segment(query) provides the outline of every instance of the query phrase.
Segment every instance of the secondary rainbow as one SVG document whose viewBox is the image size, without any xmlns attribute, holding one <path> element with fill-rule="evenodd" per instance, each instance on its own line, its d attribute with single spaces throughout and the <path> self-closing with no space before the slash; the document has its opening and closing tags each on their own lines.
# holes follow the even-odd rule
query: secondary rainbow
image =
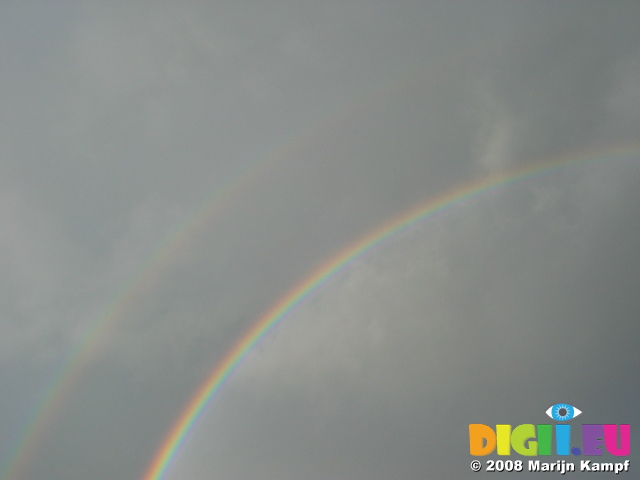
<svg viewBox="0 0 640 480">
<path fill-rule="evenodd" d="M 223 213 L 239 197 L 262 179 L 280 162 L 292 157 L 330 126 L 347 120 L 369 101 L 372 93 L 368 92 L 351 105 L 323 118 L 316 126 L 296 133 L 274 152 L 253 162 L 233 175 L 210 195 L 203 205 L 181 222 L 150 254 L 129 280 L 125 282 L 105 307 L 101 315 L 90 324 L 77 344 L 45 387 L 22 432 L 16 438 L 7 455 L 4 467 L 0 469 L 0 480 L 11 480 L 27 477 L 28 462 L 36 453 L 47 436 L 75 387 L 82 377 L 94 357 L 98 356 L 105 341 L 126 313 L 159 279 L 163 278 L 162 272 L 172 260 L 175 252 L 187 250 L 188 243 L 197 238 L 200 231 L 210 225 L 214 217 Z"/>
<path fill-rule="evenodd" d="M 100 314 L 86 329 L 81 339 L 66 357 L 61 366 L 44 388 L 29 417 L 24 428 L 16 438 L 5 457 L 4 465 L 0 463 L 0 479 L 5 480 L 21 479 L 27 476 L 28 464 L 42 445 L 75 388 L 82 378 L 93 358 L 99 355 L 102 345 L 124 316 L 154 283 L 163 278 L 162 271 L 172 260 L 175 252 L 188 250 L 188 243 L 197 238 L 200 231 L 210 226 L 215 216 L 222 214 L 240 197 L 267 176 L 275 166 L 298 155 L 316 139 L 361 115 L 362 111 L 385 94 L 401 89 L 416 77 L 416 72 L 408 72 L 385 84 L 361 93 L 355 100 L 332 111 L 328 111 L 318 120 L 314 120 L 311 125 L 300 125 L 283 144 L 266 156 L 259 156 L 247 166 L 237 171 L 218 187 L 201 206 L 186 218 L 154 248 L 128 281 L 124 282 Z"/>
<path fill-rule="evenodd" d="M 153 457 L 141 480 L 161 480 L 201 415 L 225 383 L 246 357 L 249 352 L 293 310 L 337 273 L 384 241 L 422 220 L 452 208 L 501 186 L 552 173 L 572 166 L 606 160 L 627 158 L 640 154 L 640 144 L 562 157 L 482 178 L 455 188 L 436 198 L 419 205 L 383 224 L 336 253 L 271 306 L 237 342 L 219 363 L 214 368 L 185 406 Z"/>
<path fill-rule="evenodd" d="M 28 476 L 27 470 L 75 388 L 82 378 L 94 358 L 99 355 L 103 343 L 127 312 L 153 283 L 162 277 L 162 270 L 171 261 L 173 252 L 185 250 L 185 246 L 190 240 L 198 237 L 198 232 L 209 225 L 213 217 L 223 212 L 239 196 L 264 177 L 274 166 L 309 146 L 313 140 L 357 117 L 371 104 L 402 90 L 425 74 L 434 79 L 440 78 L 446 70 L 442 64 L 439 69 L 430 64 L 392 78 L 387 82 L 365 91 L 345 106 L 341 105 L 337 110 L 326 112 L 319 121 L 314 120 L 311 125 L 300 125 L 277 150 L 264 157 L 259 157 L 247 167 L 238 171 L 214 191 L 201 207 L 189 216 L 155 248 L 128 281 L 124 282 L 96 319 L 88 325 L 81 339 L 70 352 L 42 391 L 25 423 L 25 427 L 18 433 L 0 465 L 0 480 L 22 479 Z M 445 65 L 464 65 L 473 53 L 465 49 L 445 61 Z"/>
</svg>

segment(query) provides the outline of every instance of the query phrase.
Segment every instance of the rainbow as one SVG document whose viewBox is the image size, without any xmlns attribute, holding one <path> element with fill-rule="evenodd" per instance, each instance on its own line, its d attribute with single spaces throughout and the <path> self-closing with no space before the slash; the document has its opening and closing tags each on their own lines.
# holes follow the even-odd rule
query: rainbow
<svg viewBox="0 0 640 480">
<path fill-rule="evenodd" d="M 624 159 L 640 155 L 640 143 L 624 147 L 616 147 L 603 150 L 586 152 L 576 155 L 568 155 L 485 177 L 457 187 L 436 198 L 419 205 L 381 225 L 336 253 L 292 288 L 265 312 L 236 343 L 213 369 L 188 402 L 161 443 L 141 479 L 146 480 L 158 480 L 162 479 L 199 419 L 207 407 L 221 390 L 225 383 L 246 358 L 249 352 L 253 349 L 298 306 L 338 273 L 382 243 L 420 221 L 459 206 L 469 199 L 474 199 L 497 188 L 550 174 L 573 166 L 615 159 Z"/>
<path fill-rule="evenodd" d="M 351 102 L 332 111 L 326 112 L 322 118 L 310 125 L 301 125 L 275 151 L 250 163 L 246 168 L 238 170 L 207 198 L 201 206 L 177 226 L 146 258 L 130 279 L 123 283 L 97 317 L 87 327 L 82 337 L 66 356 L 61 365 L 43 389 L 22 430 L 16 437 L 0 467 L 0 479 L 25 479 L 28 466 L 53 427 L 57 418 L 90 365 L 103 349 L 106 340 L 128 311 L 162 276 L 163 271 L 172 259 L 172 253 L 186 250 L 188 243 L 219 214 L 239 196 L 267 174 L 275 165 L 288 158 L 292 158 L 321 134 L 337 128 L 359 116 L 369 105 L 404 89 L 426 75 L 435 80 L 442 79 L 446 70 L 443 66 L 465 65 L 474 54 L 467 49 L 462 49 L 437 68 L 432 65 L 420 67 L 392 78 L 382 84 L 361 93 Z"/>
<path fill-rule="evenodd" d="M 23 430 L 13 443 L 0 472 L 0 479 L 17 479 L 26 477 L 27 464 L 44 441 L 75 388 L 94 359 L 99 356 L 105 342 L 118 323 L 139 299 L 156 284 L 173 258 L 172 252 L 188 250 L 189 242 L 198 237 L 198 233 L 203 230 L 235 200 L 265 176 L 279 163 L 296 155 L 327 128 L 335 128 L 335 124 L 347 121 L 370 101 L 375 93 L 368 92 L 347 107 L 327 115 L 316 125 L 302 132 L 296 132 L 276 150 L 265 157 L 260 157 L 243 169 L 236 172 L 204 201 L 201 206 L 180 223 L 147 257 L 129 280 L 123 283 L 99 316 L 89 325 L 76 345 L 66 357 L 61 366 L 44 388 Z"/>
</svg>

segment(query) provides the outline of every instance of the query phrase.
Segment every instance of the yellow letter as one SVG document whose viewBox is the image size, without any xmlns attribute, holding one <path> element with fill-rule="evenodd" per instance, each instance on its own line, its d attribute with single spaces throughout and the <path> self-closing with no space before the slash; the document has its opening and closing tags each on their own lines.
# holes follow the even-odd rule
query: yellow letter
<svg viewBox="0 0 640 480">
<path fill-rule="evenodd" d="M 497 455 L 510 455 L 511 449 L 510 441 L 511 429 L 511 425 L 496 425 L 497 445 Z"/>
</svg>

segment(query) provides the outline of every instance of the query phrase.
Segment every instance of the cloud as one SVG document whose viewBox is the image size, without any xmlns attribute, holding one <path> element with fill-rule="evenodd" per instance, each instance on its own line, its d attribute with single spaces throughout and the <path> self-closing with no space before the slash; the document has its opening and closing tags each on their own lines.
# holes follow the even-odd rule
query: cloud
<svg viewBox="0 0 640 480">
<path fill-rule="evenodd" d="M 20 478 L 137 478 L 192 393 L 232 345 L 274 302 L 344 246 L 412 208 L 487 173 L 637 141 L 638 32 L 632 5 L 517 3 L 383 5 L 341 1 L 331 5 L 308 2 L 133 4 L 73 5 L 64 10 L 11 6 L 1 17 L 3 93 L 1 103 L 0 262 L 2 386 L 0 426 L 6 433 L 23 431 L 44 393 L 88 333 L 109 311 L 114 316 L 91 363 L 86 364 Z M 593 419 L 634 420 L 635 325 L 637 165 L 635 157 L 582 165 L 489 191 L 396 236 L 335 276 L 301 305 L 249 357 L 201 419 L 166 478 L 467 478 L 466 425 L 473 422 L 537 421 L 551 403 L 571 401 Z M 6 435 L 0 445 L 8 453 L 15 435 Z"/>
</svg>

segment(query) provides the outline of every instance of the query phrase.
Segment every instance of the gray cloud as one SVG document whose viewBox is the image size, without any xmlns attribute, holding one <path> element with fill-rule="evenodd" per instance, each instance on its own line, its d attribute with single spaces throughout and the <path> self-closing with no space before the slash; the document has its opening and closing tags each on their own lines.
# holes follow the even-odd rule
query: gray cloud
<svg viewBox="0 0 640 480">
<path fill-rule="evenodd" d="M 278 2 L 224 5 L 133 2 L 126 5 L 86 4 L 55 8 L 46 4 L 4 5 L 0 21 L 2 89 L 1 106 L 0 250 L 2 406 L 0 448 L 7 453 L 23 431 L 47 388 L 99 320 L 111 313 L 110 327 L 18 477 L 34 479 L 139 478 L 178 413 L 215 364 L 268 307 L 335 252 L 403 212 L 485 174 L 546 159 L 606 150 L 636 142 L 639 108 L 637 8 L 634 3 L 442 2 L 406 4 Z M 167 478 L 470 478 L 467 431 L 468 423 L 544 423 L 543 410 L 556 401 L 573 402 L 593 422 L 635 423 L 637 345 L 637 156 L 580 165 L 487 192 L 399 234 L 340 272 L 301 305 L 249 355 L 186 441 Z"/>
</svg>

